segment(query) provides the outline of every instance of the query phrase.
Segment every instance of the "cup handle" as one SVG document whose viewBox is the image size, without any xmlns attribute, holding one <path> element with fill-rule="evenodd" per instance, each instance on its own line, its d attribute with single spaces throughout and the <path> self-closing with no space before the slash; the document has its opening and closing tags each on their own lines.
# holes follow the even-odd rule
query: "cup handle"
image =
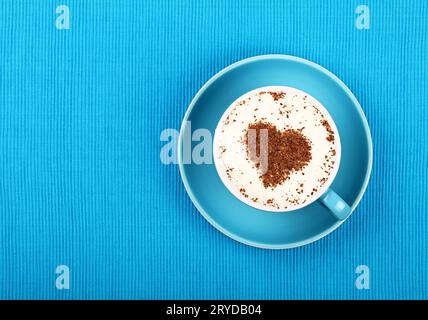
<svg viewBox="0 0 428 320">
<path fill-rule="evenodd" d="M 352 211 L 349 205 L 334 191 L 330 188 L 319 198 L 319 199 L 330 211 L 337 219 L 342 220 L 346 219 Z"/>
</svg>

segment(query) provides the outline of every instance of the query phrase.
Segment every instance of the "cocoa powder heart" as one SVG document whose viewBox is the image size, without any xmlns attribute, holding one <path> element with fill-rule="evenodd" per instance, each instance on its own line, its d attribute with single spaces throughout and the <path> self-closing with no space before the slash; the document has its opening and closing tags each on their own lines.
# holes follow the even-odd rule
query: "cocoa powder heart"
<svg viewBox="0 0 428 320">
<path fill-rule="evenodd" d="M 268 137 L 267 149 L 268 157 L 268 164 L 266 172 L 260 176 L 260 178 L 265 188 L 274 187 L 284 182 L 289 176 L 293 172 L 299 171 L 307 165 L 312 158 L 311 151 L 311 142 L 302 134 L 301 130 L 290 129 L 279 131 L 276 126 L 268 122 L 259 121 L 248 126 L 247 133 L 244 140 L 246 144 L 249 159 L 255 163 L 256 168 L 260 168 L 260 133 L 262 129 L 266 129 Z M 249 147 L 249 141 L 248 134 L 251 129 L 256 131 L 256 143 L 255 154 L 249 150 L 255 150 Z"/>
</svg>

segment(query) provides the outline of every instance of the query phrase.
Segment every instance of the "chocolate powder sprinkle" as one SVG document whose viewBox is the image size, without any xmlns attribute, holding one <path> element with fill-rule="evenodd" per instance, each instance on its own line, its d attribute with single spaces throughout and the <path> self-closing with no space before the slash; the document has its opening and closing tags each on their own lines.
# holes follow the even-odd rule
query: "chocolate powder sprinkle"
<svg viewBox="0 0 428 320">
<path fill-rule="evenodd" d="M 326 139 L 330 142 L 334 141 L 334 134 L 333 130 L 332 130 L 330 125 L 327 120 L 322 120 L 321 123 L 325 128 L 328 134 Z"/>
<path fill-rule="evenodd" d="M 283 92 L 269 92 L 270 96 L 271 95 L 274 100 L 275 101 L 276 101 L 283 98 L 285 95 L 285 93 Z"/>
<path fill-rule="evenodd" d="M 258 169 L 260 166 L 259 160 L 260 148 L 260 129 L 268 129 L 268 164 L 267 171 L 260 177 L 265 188 L 274 187 L 281 184 L 288 179 L 291 173 L 303 169 L 312 158 L 311 151 L 311 143 L 299 130 L 289 129 L 283 131 L 279 131 L 276 126 L 268 122 L 259 121 L 249 125 L 246 136 L 244 139 L 249 157 L 255 164 Z M 256 155 L 250 154 L 248 143 L 248 130 L 256 129 Z"/>
</svg>

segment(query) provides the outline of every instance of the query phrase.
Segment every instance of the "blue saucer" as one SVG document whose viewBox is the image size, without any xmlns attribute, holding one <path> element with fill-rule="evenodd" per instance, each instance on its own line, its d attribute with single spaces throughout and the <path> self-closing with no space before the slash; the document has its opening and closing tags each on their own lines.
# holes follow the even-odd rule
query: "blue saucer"
<svg viewBox="0 0 428 320">
<path fill-rule="evenodd" d="M 191 121 L 191 131 L 206 127 L 213 135 L 218 122 L 226 108 L 237 98 L 247 92 L 259 87 L 277 85 L 294 87 L 309 93 L 324 105 L 334 120 L 341 138 L 342 150 L 341 163 L 336 178 L 331 186 L 354 210 L 363 196 L 369 180 L 372 164 L 372 145 L 369 127 L 360 105 L 349 89 L 334 75 L 319 65 L 300 58 L 282 55 L 264 55 L 242 60 L 220 71 L 203 86 L 190 104 L 183 121 Z M 243 203 L 230 193 L 222 183 L 213 164 L 183 164 L 182 153 L 180 153 L 180 171 L 184 185 L 193 203 L 204 217 L 216 228 L 228 236 L 245 244 L 263 248 L 282 249 L 297 247 L 316 241 L 336 229 L 344 221 L 338 221 L 318 200 L 304 208 L 290 212 L 278 213 L 258 210 Z M 182 126 L 178 147 L 182 150 L 183 138 L 184 126 Z"/>
</svg>

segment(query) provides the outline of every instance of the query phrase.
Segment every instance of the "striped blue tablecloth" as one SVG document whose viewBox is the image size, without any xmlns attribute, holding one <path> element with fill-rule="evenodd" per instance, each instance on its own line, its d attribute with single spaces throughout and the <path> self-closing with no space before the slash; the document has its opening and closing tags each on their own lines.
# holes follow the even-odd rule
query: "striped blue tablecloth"
<svg viewBox="0 0 428 320">
<path fill-rule="evenodd" d="M 107 298 L 212 299 L 333 299 L 428 298 L 428 212 L 427 207 L 428 167 L 428 1 L 309 1 L 289 0 L 267 1 L 175 1 L 105 0 L 23 1 L 1 0 L 0 5 L 0 298 L 102 299 Z M 355 214 L 333 234 L 311 245 L 289 251 L 268 251 L 245 246 L 220 234 L 199 215 L 186 194 L 176 165 L 163 165 L 160 160 L 160 133 L 167 128 L 178 129 L 187 106 L 198 89 L 215 73 L 233 62 L 252 55 L 278 53 L 300 56 L 320 64 L 339 76 L 359 99 L 370 124 L 374 145 L 374 168 L 367 192 Z M 359 290 L 355 284 L 359 264 L 370 269 L 370 289 Z"/>
</svg>

